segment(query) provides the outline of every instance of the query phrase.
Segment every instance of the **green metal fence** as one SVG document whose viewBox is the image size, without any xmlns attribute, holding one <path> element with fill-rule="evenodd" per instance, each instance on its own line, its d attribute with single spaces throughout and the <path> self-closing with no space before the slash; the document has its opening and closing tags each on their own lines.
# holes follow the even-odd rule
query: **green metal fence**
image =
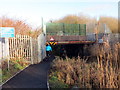
<svg viewBox="0 0 120 90">
<path fill-rule="evenodd" d="M 46 31 L 47 35 L 80 35 L 85 36 L 86 34 L 86 24 L 71 24 L 57 23 L 46 23 Z"/>
</svg>

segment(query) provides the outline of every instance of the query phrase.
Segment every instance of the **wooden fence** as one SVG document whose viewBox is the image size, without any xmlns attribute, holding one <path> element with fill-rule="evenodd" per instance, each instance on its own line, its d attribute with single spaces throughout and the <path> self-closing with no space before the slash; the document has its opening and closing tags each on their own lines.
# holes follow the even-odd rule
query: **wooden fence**
<svg viewBox="0 0 120 90">
<path fill-rule="evenodd" d="M 21 58 L 26 59 L 24 60 L 32 61 L 32 57 L 31 59 L 32 53 L 31 54 L 32 50 L 32 44 L 31 46 L 32 42 L 31 44 L 32 40 L 31 42 L 31 37 L 24 35 L 16 35 L 16 37 L 12 38 L 9 39 L 9 50 L 10 54 L 9 52 L 10 58 L 11 59 L 17 57 L 18 59 Z"/>
<path fill-rule="evenodd" d="M 1 39 L 0 37 L 0 60 L 3 59 L 5 59 L 7 56 L 7 60 L 9 57 L 9 59 L 18 58 L 16 59 L 21 59 L 21 58 L 26 60 L 32 64 L 34 64 L 38 63 L 43 59 L 46 57 L 46 50 L 45 52 L 46 41 L 45 41 L 46 39 L 44 34 L 41 34 L 37 37 L 39 38 L 31 38 L 30 36 L 22 35 L 16 35 L 16 37 L 7 39 L 3 38 Z"/>
</svg>

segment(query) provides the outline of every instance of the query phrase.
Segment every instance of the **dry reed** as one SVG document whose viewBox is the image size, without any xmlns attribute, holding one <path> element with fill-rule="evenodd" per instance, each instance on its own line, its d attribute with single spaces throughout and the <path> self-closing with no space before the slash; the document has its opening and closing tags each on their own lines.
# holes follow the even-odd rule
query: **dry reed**
<svg viewBox="0 0 120 90">
<path fill-rule="evenodd" d="M 83 88 L 120 88 L 120 66 L 119 68 L 120 62 L 119 55 L 120 43 L 114 44 L 116 45 L 111 46 L 107 43 L 102 44 L 104 45 L 95 45 L 92 51 L 93 51 L 94 54 L 96 51 L 96 57 L 97 57 L 96 61 L 98 62 L 94 62 L 86 63 L 87 62 L 79 57 L 77 59 L 73 58 L 73 59 L 66 58 L 66 60 L 61 59 L 57 60 L 55 60 L 52 67 L 52 71 L 51 76 L 56 72 L 56 75 L 60 81 L 62 81 L 67 84 L 71 86 L 77 85 L 78 87 Z"/>
</svg>

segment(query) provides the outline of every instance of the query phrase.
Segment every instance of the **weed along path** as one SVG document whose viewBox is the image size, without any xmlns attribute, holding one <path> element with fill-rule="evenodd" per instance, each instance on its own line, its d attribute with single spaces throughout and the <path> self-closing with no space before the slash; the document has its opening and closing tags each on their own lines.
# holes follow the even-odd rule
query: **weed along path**
<svg viewBox="0 0 120 90">
<path fill-rule="evenodd" d="M 9 81 L 4 84 L 3 84 L 2 88 L 4 89 L 5 88 L 44 88 L 48 89 L 48 83 L 47 85 L 48 76 L 48 72 L 50 68 L 51 64 L 51 63 L 54 59 L 54 56 L 52 56 L 48 59 L 44 60 L 38 64 L 31 65 L 18 74 L 14 77 L 9 80 Z"/>
</svg>

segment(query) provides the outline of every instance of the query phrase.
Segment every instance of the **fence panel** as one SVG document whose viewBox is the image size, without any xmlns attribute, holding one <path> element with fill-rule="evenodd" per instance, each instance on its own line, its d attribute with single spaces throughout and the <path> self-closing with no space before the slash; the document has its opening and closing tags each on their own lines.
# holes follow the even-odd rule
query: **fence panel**
<svg viewBox="0 0 120 90">
<path fill-rule="evenodd" d="M 47 35 L 65 35 L 69 36 L 70 35 L 80 35 L 85 36 L 86 34 L 86 24 L 71 24 L 57 23 L 47 23 L 46 26 L 46 31 Z"/>
<path fill-rule="evenodd" d="M 97 25 L 98 27 L 97 31 L 98 29 L 97 33 L 99 34 L 104 33 L 111 33 L 111 31 L 107 25 L 102 23 L 101 23 L 98 25 L 97 24 L 92 22 L 93 23 L 89 23 L 85 26 L 87 27 L 86 32 L 86 34 L 92 34 L 96 33 L 96 27 L 97 29 Z"/>
<path fill-rule="evenodd" d="M 16 37 L 7 39 L 1 38 L 0 39 L 0 60 L 4 58 L 2 57 L 9 59 L 7 58 L 13 59 L 15 58 L 20 59 L 24 59 L 28 61 L 30 63 L 34 64 L 38 63 L 43 59 L 46 57 L 46 38 L 45 33 L 44 35 L 43 33 L 39 35 L 38 38 L 31 38 L 30 36 L 22 35 L 16 35 Z"/>
<path fill-rule="evenodd" d="M 10 56 L 10 59 L 18 57 L 16 58 L 22 58 L 29 61 L 30 63 L 31 61 L 31 38 L 29 36 L 23 35 L 16 35 L 16 37 L 12 38 L 9 39 L 9 46 L 10 54 L 9 52 Z"/>
</svg>

